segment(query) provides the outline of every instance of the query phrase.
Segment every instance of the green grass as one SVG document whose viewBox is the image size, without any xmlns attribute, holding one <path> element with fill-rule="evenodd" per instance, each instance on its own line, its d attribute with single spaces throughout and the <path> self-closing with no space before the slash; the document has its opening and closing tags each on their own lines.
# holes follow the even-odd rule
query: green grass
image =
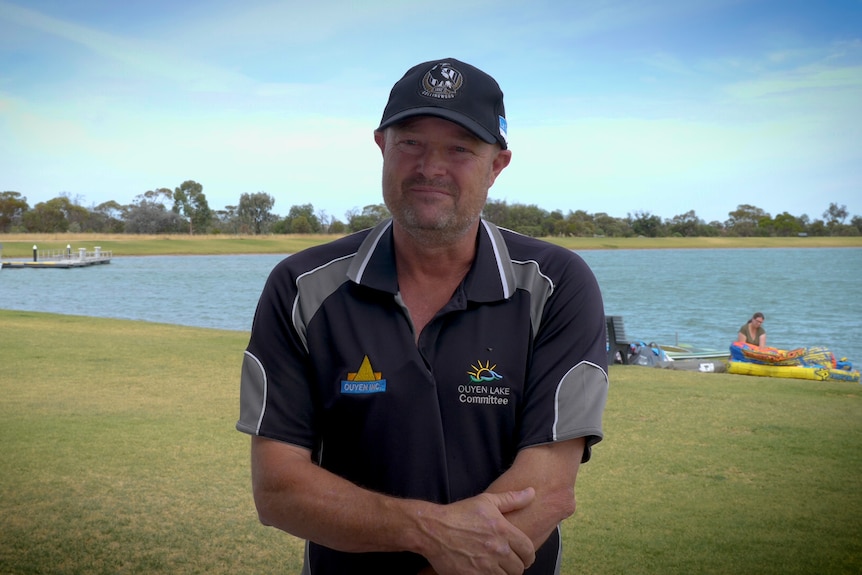
<svg viewBox="0 0 862 575">
<path fill-rule="evenodd" d="M 239 366 L 247 335 L 243 333 L 33 313 L 0 311 L 0 437 L 4 438 L 0 454 L 0 574 L 72 573 L 285 573 L 283 567 L 300 565 L 302 546 L 293 538 L 258 524 L 252 501 L 248 468 L 248 438 L 232 429 L 236 420 Z"/>
<path fill-rule="evenodd" d="M 123 234 L 105 235 L 79 234 L 0 234 L 3 258 L 31 258 L 34 244 L 43 251 L 65 251 L 69 245 L 75 253 L 79 247 L 91 251 L 98 245 L 105 251 L 112 251 L 115 256 L 202 254 L 213 255 L 251 253 L 294 253 L 306 247 L 326 242 L 338 237 L 334 235 L 298 235 L 236 236 L 215 235 L 201 236 L 167 235 L 127 235 Z M 862 247 L 862 236 L 856 237 L 716 238 L 550 238 L 544 239 L 572 250 L 613 249 L 663 249 L 809 247 Z"/>
<path fill-rule="evenodd" d="M 97 245 L 104 251 L 112 251 L 114 256 L 178 255 L 219 255 L 261 253 L 293 253 L 310 246 L 330 241 L 340 236 L 327 235 L 227 236 L 139 235 L 110 234 L 106 235 L 73 234 L 0 234 L 3 259 L 32 257 L 34 244 L 41 251 L 65 251 L 69 245 L 76 254 L 79 247 L 92 251 Z"/>
<path fill-rule="evenodd" d="M 718 374 L 705 374 L 615 365 L 611 372 L 611 391 L 606 414 L 606 441 L 595 448 L 595 461 L 585 465 L 579 479 L 579 512 L 565 524 L 569 550 L 566 573 L 759 573 L 859 573 L 862 567 L 862 494 L 859 481 L 862 464 L 862 389 L 860 385 Z"/>
<path fill-rule="evenodd" d="M 235 431 L 240 360 L 248 334 L 145 323 L 0 310 L 0 574 L 299 573 L 302 542 L 257 522 L 250 491 L 247 437 Z M 742 574 L 859 573 L 862 569 L 862 385 L 804 381 L 613 366 L 605 437 L 578 479 L 578 513 L 564 523 L 565 573 L 597 574 Z"/>
</svg>

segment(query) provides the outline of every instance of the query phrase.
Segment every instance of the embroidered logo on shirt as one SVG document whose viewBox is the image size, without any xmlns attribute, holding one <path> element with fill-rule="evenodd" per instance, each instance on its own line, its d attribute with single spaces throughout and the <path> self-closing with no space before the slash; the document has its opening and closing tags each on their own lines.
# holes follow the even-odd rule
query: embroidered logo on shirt
<svg viewBox="0 0 862 575">
<path fill-rule="evenodd" d="M 469 371 L 470 379 L 475 383 L 492 381 L 502 379 L 502 376 L 498 374 L 493 370 L 496 369 L 496 364 L 493 366 L 490 365 L 490 361 L 487 361 L 483 367 L 481 360 L 476 363 L 479 365 L 470 365 L 473 371 Z"/>
<path fill-rule="evenodd" d="M 382 378 L 382 372 L 377 372 L 373 371 L 370 361 L 366 354 L 357 372 L 348 372 L 346 380 L 341 380 L 341 392 L 345 394 L 368 394 L 386 392 L 386 380 Z"/>
<path fill-rule="evenodd" d="M 458 386 L 459 400 L 463 404 L 497 405 L 505 406 L 509 404 L 511 389 L 505 386 L 497 385 L 488 385 L 488 383 L 504 379 L 501 375 L 496 372 L 496 364 L 492 366 L 488 360 L 483 366 L 481 360 L 475 365 L 471 365 L 472 370 L 467 372 L 472 383 Z"/>
</svg>

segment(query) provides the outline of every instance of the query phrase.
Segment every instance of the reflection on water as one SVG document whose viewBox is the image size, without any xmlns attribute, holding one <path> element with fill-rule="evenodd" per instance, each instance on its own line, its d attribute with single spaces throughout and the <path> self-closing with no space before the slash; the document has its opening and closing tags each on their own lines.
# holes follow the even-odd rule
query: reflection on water
<svg viewBox="0 0 862 575">
<path fill-rule="evenodd" d="M 596 273 L 604 294 L 606 313 L 624 316 L 629 338 L 664 343 L 684 342 L 706 347 L 725 348 L 735 336 L 737 330 L 756 310 L 765 313 L 769 345 L 784 348 L 825 345 L 837 354 L 862 363 L 862 249 L 813 248 L 807 249 L 659 250 L 605 250 L 580 252 Z M 117 253 L 109 265 L 67 270 L 0 270 L 0 308 L 140 320 L 233 330 L 249 330 L 256 302 L 269 272 L 284 255 L 182 256 L 124 257 Z"/>
</svg>

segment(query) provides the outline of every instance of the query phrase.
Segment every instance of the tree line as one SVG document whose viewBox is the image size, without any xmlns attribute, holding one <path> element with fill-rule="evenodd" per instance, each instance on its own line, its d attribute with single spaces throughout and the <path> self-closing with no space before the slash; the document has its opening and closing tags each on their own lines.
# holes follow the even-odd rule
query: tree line
<svg viewBox="0 0 862 575">
<path fill-rule="evenodd" d="M 275 197 L 262 192 L 241 194 L 238 203 L 220 210 L 211 210 L 200 183 L 188 179 L 175 189 L 161 188 L 144 192 L 127 204 L 110 201 L 88 207 L 81 205 L 80 199 L 64 194 L 31 207 L 23 195 L 14 191 L 0 192 L 0 233 L 51 233 L 204 234 L 344 234 L 370 227 L 390 216 L 384 204 L 367 205 L 360 210 L 355 208 L 345 213 L 343 221 L 315 209 L 311 203 L 291 206 L 286 216 L 274 213 Z M 564 212 L 558 209 L 551 211 L 535 206 L 489 199 L 482 214 L 486 219 L 500 226 L 534 237 L 563 236 L 589 237 L 598 236 L 614 237 L 783 236 L 857 236 L 862 234 L 862 217 L 849 214 L 845 206 L 831 203 L 822 214 L 822 219 L 812 219 L 807 215 L 797 216 L 784 212 L 773 217 L 762 209 L 748 204 L 738 205 L 725 221 L 705 222 L 692 210 L 665 220 L 647 211 L 636 211 L 623 218 L 580 210 Z"/>
</svg>

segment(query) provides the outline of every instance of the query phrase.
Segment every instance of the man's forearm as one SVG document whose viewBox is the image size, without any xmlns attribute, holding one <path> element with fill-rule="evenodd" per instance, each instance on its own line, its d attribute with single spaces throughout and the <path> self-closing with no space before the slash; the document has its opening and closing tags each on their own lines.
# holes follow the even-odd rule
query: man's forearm
<svg viewBox="0 0 862 575">
<path fill-rule="evenodd" d="M 528 535 L 537 549 L 545 542 L 560 522 L 574 513 L 576 507 L 574 491 L 575 482 L 585 445 L 585 438 L 578 438 L 559 443 L 544 445 L 525 449 L 517 456 L 513 465 L 490 486 L 487 491 L 493 493 L 522 489 L 526 486 L 533 487 L 536 492 L 536 497 L 530 505 L 506 514 L 506 518 L 515 526 Z"/>
<path fill-rule="evenodd" d="M 417 551 L 420 546 L 416 540 L 419 532 L 418 521 L 431 505 L 425 502 L 392 498 L 366 490 L 311 463 L 308 457 L 294 451 L 285 459 L 284 445 L 255 437 L 252 450 L 252 477 L 255 502 L 261 522 L 302 538 L 345 552 L 391 551 Z"/>
<path fill-rule="evenodd" d="M 255 501 L 261 522 L 330 548 L 346 552 L 384 552 L 407 551 L 423 555 L 439 573 L 474 573 L 491 572 L 504 564 L 508 569 L 522 570 L 534 561 L 534 548 L 530 539 L 503 516 L 527 505 L 534 499 L 534 490 L 481 495 L 449 505 L 441 505 L 423 501 L 395 498 L 366 490 L 315 465 L 306 450 L 255 437 L 252 441 L 252 478 Z"/>
</svg>

